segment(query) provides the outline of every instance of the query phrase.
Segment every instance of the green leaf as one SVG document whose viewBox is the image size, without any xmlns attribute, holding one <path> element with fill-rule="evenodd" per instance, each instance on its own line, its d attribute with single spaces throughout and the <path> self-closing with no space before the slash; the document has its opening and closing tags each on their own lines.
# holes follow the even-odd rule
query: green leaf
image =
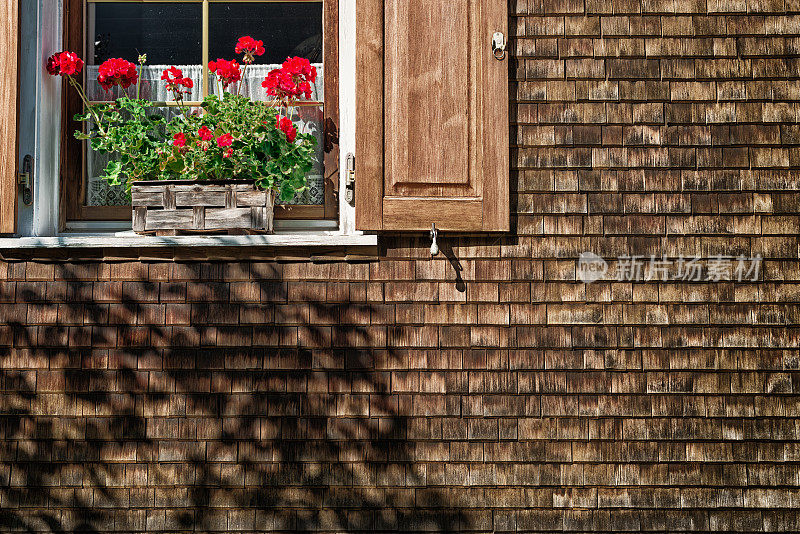
<svg viewBox="0 0 800 534">
<path fill-rule="evenodd" d="M 280 199 L 285 202 L 291 201 L 295 196 L 295 190 L 292 186 L 288 181 L 283 181 L 280 186 Z"/>
<path fill-rule="evenodd" d="M 122 171 L 122 164 L 117 161 L 110 161 L 105 169 L 105 173 L 104 177 L 111 186 L 117 186 L 121 184 L 120 175 Z"/>
<path fill-rule="evenodd" d="M 177 158 L 170 160 L 167 166 L 167 170 L 177 173 L 181 173 L 184 171 L 186 166 L 183 158 Z"/>
<path fill-rule="evenodd" d="M 119 175 L 122 171 L 122 164 L 118 161 L 110 161 L 107 165 L 105 171 L 107 175 Z"/>
</svg>

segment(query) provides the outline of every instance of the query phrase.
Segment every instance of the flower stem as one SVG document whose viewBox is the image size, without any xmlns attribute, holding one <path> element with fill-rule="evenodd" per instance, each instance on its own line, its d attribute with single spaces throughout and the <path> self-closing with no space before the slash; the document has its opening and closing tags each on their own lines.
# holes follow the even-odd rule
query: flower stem
<svg viewBox="0 0 800 534">
<path fill-rule="evenodd" d="M 138 73 L 137 80 L 136 99 L 139 100 L 140 98 L 140 91 L 142 75 L 142 71 L 143 67 L 146 62 L 147 58 L 147 54 L 143 54 L 138 57 L 137 75 Z"/>
<path fill-rule="evenodd" d="M 85 94 L 83 89 L 79 83 L 73 79 L 72 75 L 68 75 L 67 78 L 70 84 L 75 88 L 82 100 L 86 108 L 87 108 L 94 118 L 98 128 L 102 135 L 105 136 L 106 134 L 99 116 L 97 114 L 93 107 L 89 102 Z"/>
<path fill-rule="evenodd" d="M 238 84 L 237 91 L 237 95 L 241 94 L 242 85 L 245 83 L 246 79 L 246 74 L 249 63 L 245 61 L 244 68 L 243 67 L 241 78 Z"/>
<path fill-rule="evenodd" d="M 188 111 L 185 107 L 183 103 L 184 99 L 183 98 L 183 94 L 176 85 L 170 84 L 170 88 L 173 93 L 174 98 L 180 109 L 183 116 L 186 117 L 188 116 Z"/>
</svg>

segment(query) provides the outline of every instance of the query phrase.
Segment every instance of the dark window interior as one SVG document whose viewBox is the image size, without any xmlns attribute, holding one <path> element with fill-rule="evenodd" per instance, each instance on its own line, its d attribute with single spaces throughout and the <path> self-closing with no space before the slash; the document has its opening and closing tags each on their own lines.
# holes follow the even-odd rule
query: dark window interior
<svg viewBox="0 0 800 534">
<path fill-rule="evenodd" d="M 200 64 L 202 60 L 202 4 L 160 3 L 109 3 L 95 3 L 95 15 L 94 36 L 88 36 L 94 39 L 94 57 L 89 58 L 95 65 L 113 57 L 119 57 L 134 61 L 142 52 L 148 55 L 148 64 L 172 64 L 181 65 Z"/>
<path fill-rule="evenodd" d="M 239 37 L 249 35 L 264 42 L 265 54 L 256 58 L 256 64 L 271 64 L 280 63 L 290 56 L 306 57 L 312 62 L 322 62 L 322 2 L 299 3 L 295 2 L 255 3 L 227 2 L 225 3 L 212 3 L 209 10 L 210 20 L 209 38 L 210 42 L 209 54 L 211 59 L 221 58 L 230 59 L 234 57 L 234 47 Z"/>
</svg>

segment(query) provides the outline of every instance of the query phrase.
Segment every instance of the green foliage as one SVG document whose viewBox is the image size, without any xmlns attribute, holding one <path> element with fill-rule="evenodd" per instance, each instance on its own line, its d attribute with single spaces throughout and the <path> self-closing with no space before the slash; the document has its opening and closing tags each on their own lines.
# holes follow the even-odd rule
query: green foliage
<svg viewBox="0 0 800 534">
<path fill-rule="evenodd" d="M 118 157 L 109 163 L 102 177 L 111 185 L 121 185 L 125 180 L 129 183 L 134 180 L 160 178 L 155 171 L 158 169 L 159 151 L 164 145 L 166 137 L 166 126 L 162 117 L 152 112 L 152 102 L 122 97 L 114 103 L 94 105 L 93 110 L 99 119 L 99 125 L 94 119 L 91 112 L 75 115 L 75 121 L 86 121 L 89 125 L 89 133 L 75 132 L 76 139 L 90 140 L 92 149 L 102 154 L 114 154 Z"/>
<path fill-rule="evenodd" d="M 252 179 L 260 188 L 277 190 L 280 200 L 289 201 L 306 188 L 306 175 L 312 169 L 315 157 L 316 139 L 310 134 L 298 134 L 296 140 L 290 142 L 285 133 L 276 127 L 279 111 L 270 103 L 252 101 L 244 96 L 227 94 L 222 98 L 209 95 L 202 104 L 202 112 L 192 112 L 181 106 L 181 113 L 168 121 L 154 111 L 152 102 L 121 97 L 115 103 L 95 105 L 88 113 L 76 115 L 75 120 L 89 123 L 89 133 L 76 132 L 76 138 L 88 140 L 95 151 L 116 155 L 105 170 L 104 177 L 111 186 L 126 183 L 128 188 L 134 180 L 197 180 Z M 204 127 L 211 131 L 214 139 L 203 140 L 198 132 Z M 185 142 L 174 141 L 177 134 L 182 134 Z M 93 120 L 93 114 L 97 115 L 100 124 Z M 233 138 L 226 140 L 226 133 Z"/>
</svg>

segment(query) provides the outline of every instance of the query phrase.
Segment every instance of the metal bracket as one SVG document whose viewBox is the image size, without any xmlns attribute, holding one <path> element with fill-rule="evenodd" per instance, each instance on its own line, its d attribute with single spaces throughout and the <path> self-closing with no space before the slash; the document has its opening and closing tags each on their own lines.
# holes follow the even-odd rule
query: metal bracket
<svg viewBox="0 0 800 534">
<path fill-rule="evenodd" d="M 505 37 L 502 32 L 494 32 L 492 39 L 492 51 L 495 58 L 499 61 L 505 60 L 506 55 L 506 51 L 507 45 Z"/>
<path fill-rule="evenodd" d="M 33 179 L 32 175 L 33 159 L 31 155 L 26 155 L 23 160 L 22 169 L 18 174 L 18 184 L 22 193 L 22 200 L 25 206 L 30 206 L 33 202 Z"/>
<path fill-rule="evenodd" d="M 355 155 L 348 152 L 346 162 L 346 170 L 347 174 L 345 180 L 346 189 L 345 194 L 345 199 L 347 203 L 353 205 L 355 200 Z"/>
</svg>

